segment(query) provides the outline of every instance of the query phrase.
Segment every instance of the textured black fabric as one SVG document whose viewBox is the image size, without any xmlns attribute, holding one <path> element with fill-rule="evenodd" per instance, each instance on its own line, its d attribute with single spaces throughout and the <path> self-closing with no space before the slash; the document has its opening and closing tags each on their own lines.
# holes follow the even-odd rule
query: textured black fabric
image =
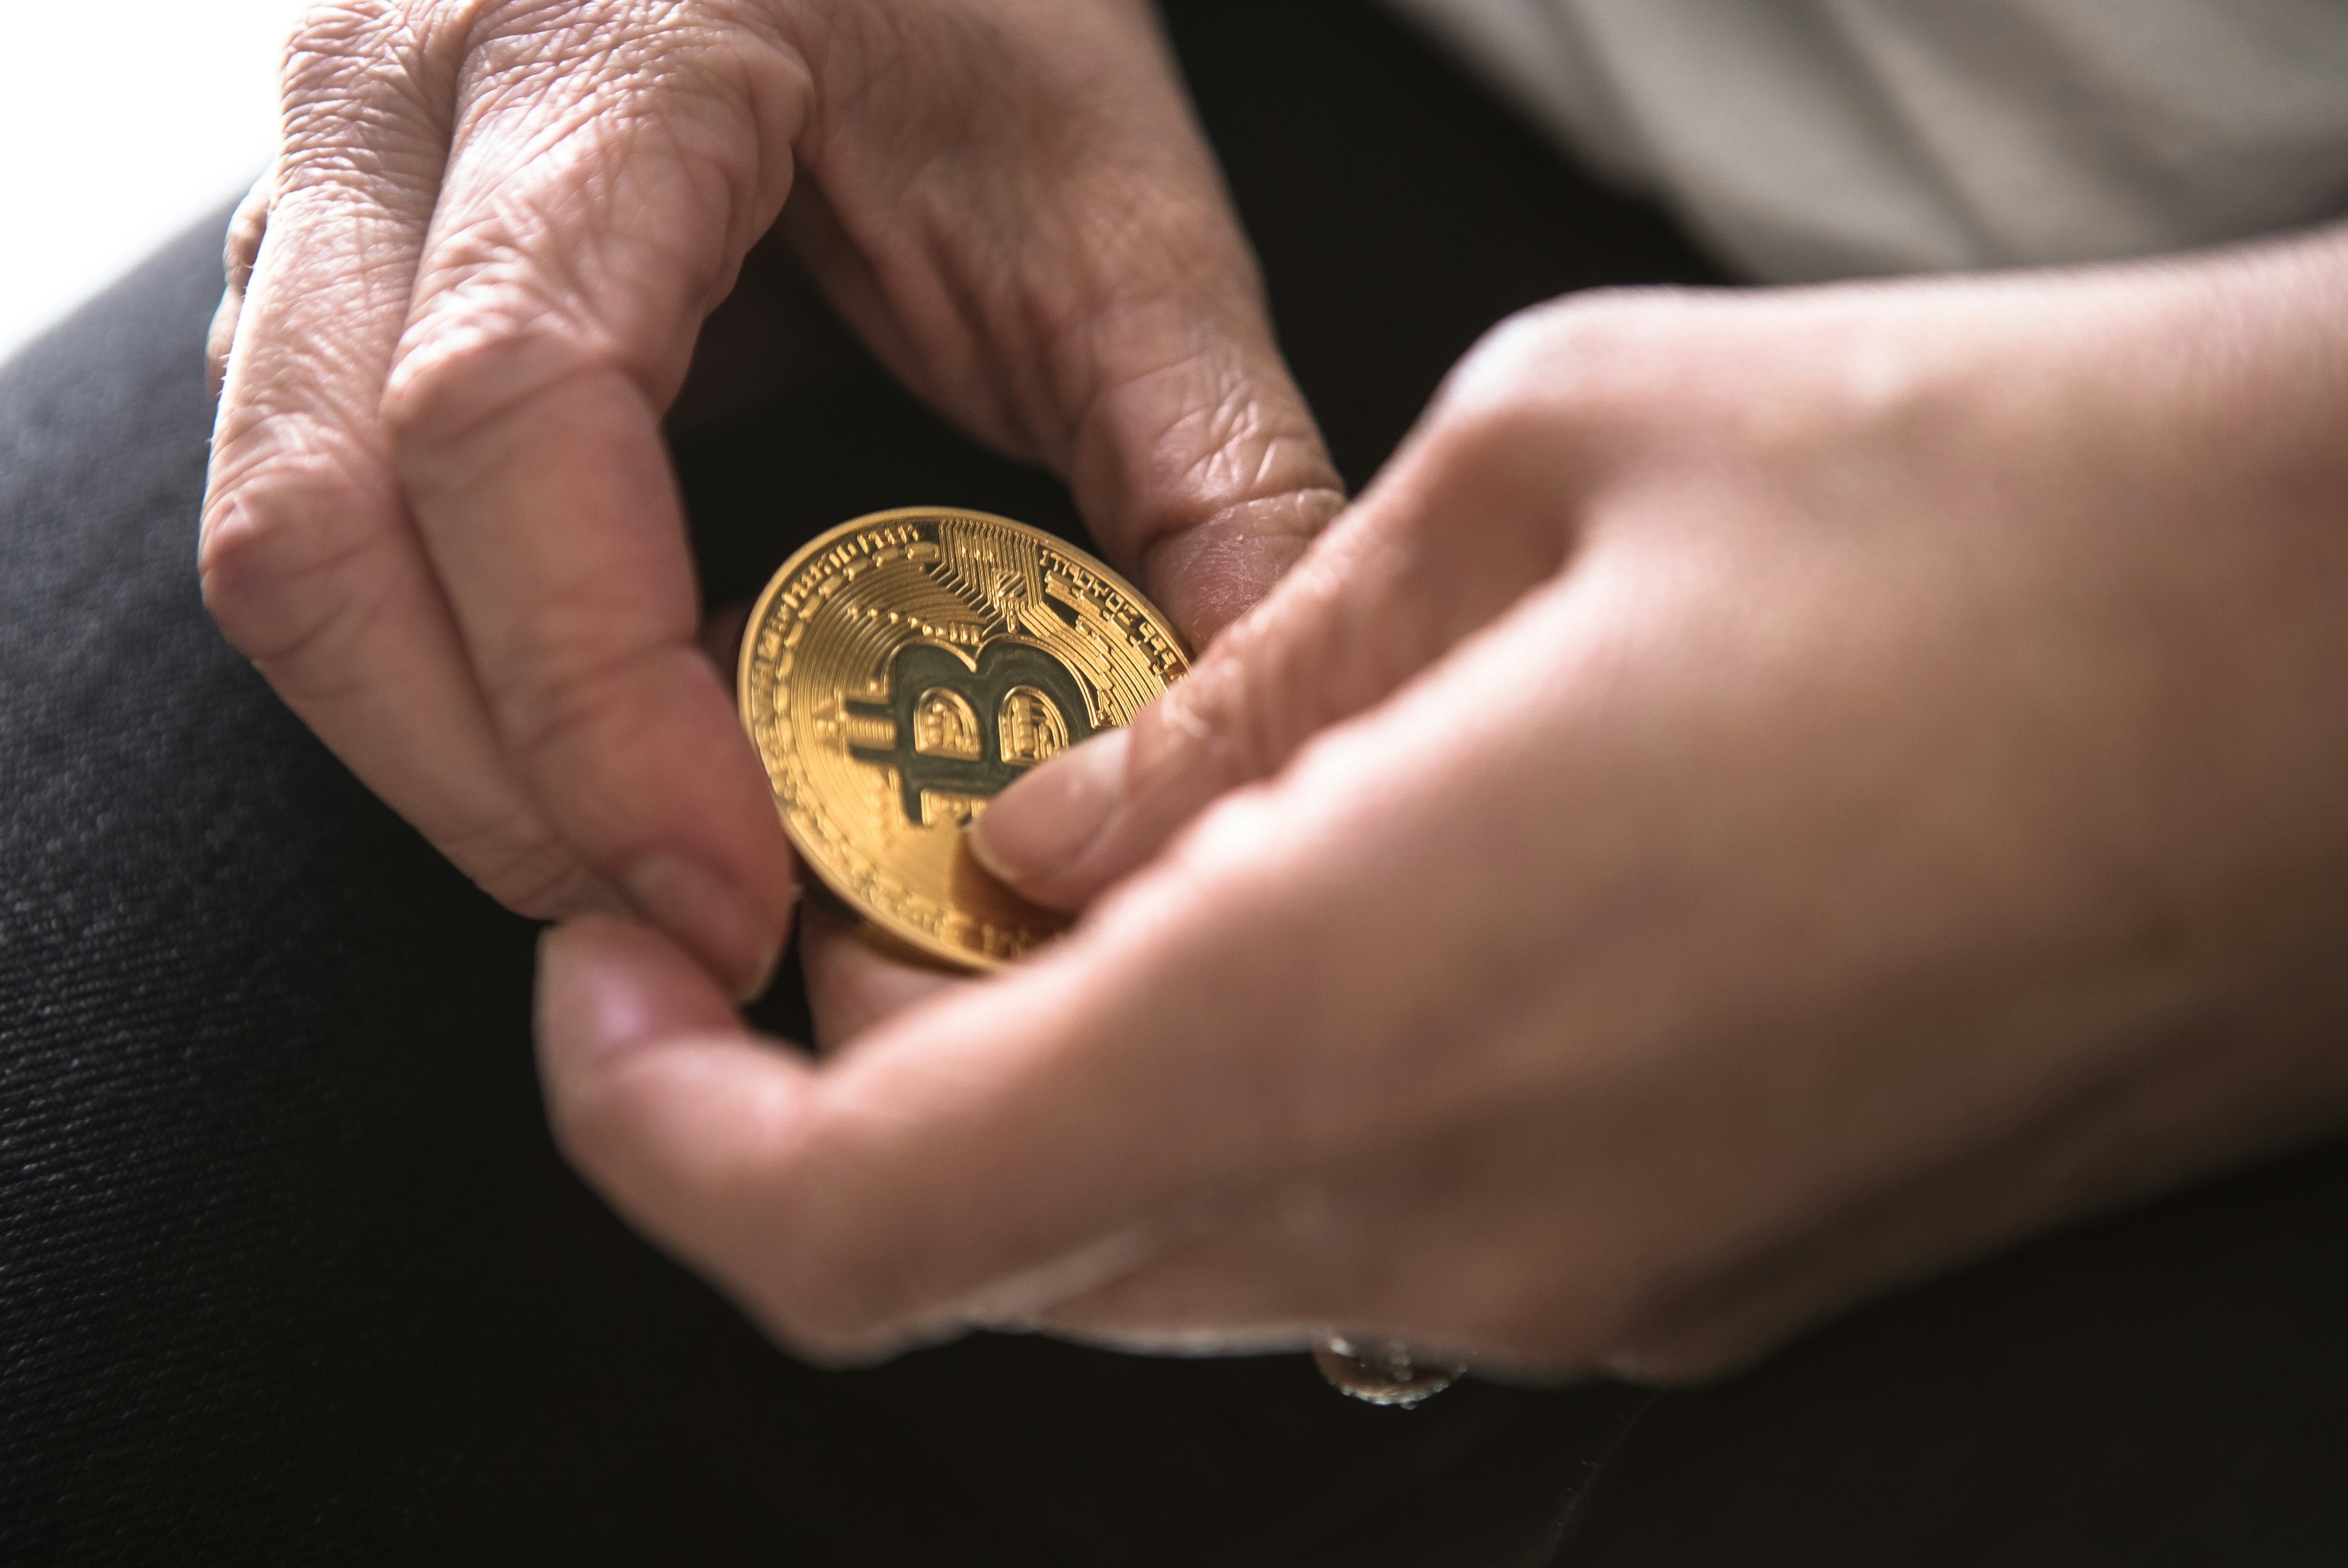
<svg viewBox="0 0 2348 1568">
<path fill-rule="evenodd" d="M 543 1131 L 526 1047 L 531 929 L 483 900 L 324 753 L 210 628 L 192 579 L 194 522 L 210 418 L 199 354 L 217 283 L 218 228 L 191 236 L 0 372 L 0 1562 L 526 1562 L 865 1564 L 1532 1564 L 1568 1535 L 1601 1563 L 2098 1561 L 2078 1542 L 2163 1542 L 2163 1521 L 2202 1521 L 2184 1556 L 2130 1551 L 2101 1561 L 2341 1561 L 2327 1477 L 2342 1457 L 2343 1159 L 2305 1161 L 2043 1246 L 1831 1327 L 1753 1376 L 1695 1396 L 1465 1386 L 1408 1415 L 1358 1408 L 1330 1394 L 1300 1358 L 1159 1364 L 1021 1339 L 979 1338 L 860 1373 L 816 1373 L 771 1350 L 716 1297 L 628 1234 L 559 1165 Z M 1498 315 L 1572 286 L 1713 276 L 1664 222 L 1574 178 L 1393 26 L 1343 0 L 1196 0 L 1170 7 L 1173 30 L 1267 268 L 1286 343 L 1351 480 L 1366 478 L 1457 354 Z M 956 440 L 870 369 L 850 367 L 816 392 L 696 433 L 677 452 L 711 599 L 742 597 L 808 531 L 871 507 L 943 498 L 1070 526 L 1058 488 Z M 801 1007 L 788 976 L 761 1017 L 793 1030 Z M 2194 1514 L 2187 1475 L 2216 1476 L 2217 1504 Z"/>
<path fill-rule="evenodd" d="M 2348 1152 L 2336 1147 L 2233 1178 L 2027 1248 L 1839 1322 L 1722 1387 L 1662 1399 L 1641 1419 L 1591 1501 L 1571 1562 L 1579 1568 L 1786 1568 L 1817 1563 L 1939 1568 L 2339 1564 L 2348 1560 Z"/>
</svg>

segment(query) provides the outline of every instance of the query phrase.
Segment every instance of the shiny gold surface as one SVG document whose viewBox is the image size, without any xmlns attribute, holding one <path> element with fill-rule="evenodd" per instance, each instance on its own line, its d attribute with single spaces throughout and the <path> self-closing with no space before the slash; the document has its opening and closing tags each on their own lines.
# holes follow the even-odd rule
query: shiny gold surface
<svg viewBox="0 0 2348 1568">
<path fill-rule="evenodd" d="M 1021 900 L 972 860 L 961 830 L 995 794 L 1029 768 L 1099 731 L 1121 725 L 1189 668 L 1175 631 L 1141 595 L 1101 563 L 1049 534 L 1004 518 L 948 508 L 907 508 L 860 518 L 816 538 L 782 566 L 756 603 L 743 641 L 738 676 L 739 711 L 766 766 L 785 827 L 808 866 L 868 922 L 921 951 L 966 967 L 995 968 L 1026 953 L 1064 929 L 1066 918 Z"/>
</svg>

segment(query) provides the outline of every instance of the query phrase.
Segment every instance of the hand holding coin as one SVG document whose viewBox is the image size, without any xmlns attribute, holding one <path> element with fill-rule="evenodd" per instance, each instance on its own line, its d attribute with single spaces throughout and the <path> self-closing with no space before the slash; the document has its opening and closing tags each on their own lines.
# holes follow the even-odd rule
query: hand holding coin
<svg viewBox="0 0 2348 1568">
<path fill-rule="evenodd" d="M 2336 1123 L 2348 1092 L 2340 965 L 2348 748 L 2338 671 L 2348 666 L 2335 237 L 2245 262 L 1752 296 L 1609 298 L 1542 312 L 1508 327 L 1463 366 L 1401 455 L 1285 581 L 1131 725 L 1035 766 L 972 829 L 1030 899 L 1084 917 L 1018 965 L 907 1007 L 821 1062 L 746 1034 L 700 970 L 656 935 L 583 921 L 546 947 L 543 1051 L 553 1120 L 582 1171 L 793 1346 L 865 1358 L 975 1324 L 1016 1324 L 1149 1349 L 1303 1348 L 1332 1329 L 1398 1383 L 1389 1344 L 1545 1371 L 1693 1376 L 1732 1366 L 1841 1304 L 2060 1219 Z M 2255 429 L 2166 371 L 2174 343 L 2207 340 L 2272 393 Z"/>
<path fill-rule="evenodd" d="M 1066 927 L 1066 917 L 1019 898 L 973 859 L 963 830 L 1004 788 L 1029 770 L 1132 718 L 1189 670 L 1178 636 L 1140 594 L 1100 563 L 1050 535 L 1003 518 L 938 508 L 907 508 L 856 519 L 817 537 L 780 567 L 750 614 L 738 660 L 742 714 L 773 783 L 778 811 L 803 860 L 857 916 L 918 953 L 957 966 L 990 969 L 1027 955 Z M 1335 1386 L 1374 1403 L 1413 1405 L 1448 1384 L 1459 1369 L 1416 1367 L 1398 1346 L 1361 1348 L 1333 1339 L 1316 1361 Z"/>
<path fill-rule="evenodd" d="M 207 600 L 225 633 L 358 776 L 502 903 L 537 917 L 623 909 L 666 930 L 736 995 L 757 989 L 788 937 L 792 860 L 726 692 L 695 646 L 696 582 L 661 423 L 694 364 L 702 327 L 760 242 L 813 280 L 875 354 L 960 427 L 1063 475 L 1102 545 L 1200 639 L 1253 603 L 1339 504 L 1313 422 L 1274 346 L 1256 272 L 1149 7 L 1134 0 L 870 0 L 814 6 L 793 0 L 496 0 L 312 8 L 286 57 L 283 147 L 233 225 L 212 361 L 222 388 L 201 550 Z"/>
</svg>

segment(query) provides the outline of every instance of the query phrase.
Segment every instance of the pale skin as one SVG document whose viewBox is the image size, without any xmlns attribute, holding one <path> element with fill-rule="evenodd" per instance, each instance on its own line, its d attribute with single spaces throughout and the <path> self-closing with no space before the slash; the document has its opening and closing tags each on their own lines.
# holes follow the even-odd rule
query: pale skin
<svg viewBox="0 0 2348 1568">
<path fill-rule="evenodd" d="M 541 966 L 541 1061 L 555 1131 L 575 1163 L 632 1219 L 801 1351 L 859 1358 L 985 1323 L 1166 1349 L 1299 1345 L 1330 1330 L 1397 1339 L 1507 1371 L 1695 1376 L 1735 1365 L 1855 1299 L 2064 1220 L 2339 1126 L 2348 1102 L 2348 236 L 2336 232 L 2158 264 L 1773 293 L 1599 295 L 1520 317 L 1471 354 L 1375 486 L 1306 547 L 1333 506 L 1309 426 L 1254 417 L 1305 482 L 1184 513 L 1216 548 L 1168 554 L 1188 529 L 1101 534 L 1208 645 L 1193 677 L 1132 729 L 1038 770 L 981 818 L 975 846 L 1020 886 L 1085 917 L 1047 956 L 978 983 L 893 968 L 834 930 L 809 955 L 827 1056 L 747 1034 L 727 1002 L 743 978 L 691 924 L 582 915 L 549 937 Z M 401 457 L 389 467 L 448 605 L 503 593 L 579 628 L 561 580 L 452 581 L 507 559 L 530 454 L 572 451 L 587 430 L 559 390 L 515 414 L 510 470 Z M 611 821 L 665 820 L 655 778 L 611 796 Z M 675 541 L 674 513 L 612 510 L 610 534 Z M 482 734 L 497 739 L 502 669 L 473 656 Z M 1290 407 L 1284 377 L 1251 351 L 1251 408 Z M 273 341 L 246 307 L 222 425 L 234 416 L 238 367 Z M 419 438 L 393 373 L 386 451 Z M 444 554 L 438 528 L 489 541 Z M 1236 458 L 1203 471 L 1291 474 Z"/>
</svg>

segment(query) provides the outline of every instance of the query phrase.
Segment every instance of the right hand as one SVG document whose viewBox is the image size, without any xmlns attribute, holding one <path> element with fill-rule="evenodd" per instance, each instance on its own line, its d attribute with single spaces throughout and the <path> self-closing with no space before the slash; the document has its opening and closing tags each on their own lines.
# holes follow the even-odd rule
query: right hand
<svg viewBox="0 0 2348 1568">
<path fill-rule="evenodd" d="M 287 56 L 283 149 L 233 226 L 213 364 L 223 387 L 201 548 L 206 599 L 227 635 L 354 771 L 498 899 L 537 917 L 627 907 L 664 927 L 737 994 L 757 988 L 788 931 L 794 873 L 766 783 L 721 680 L 695 649 L 696 589 L 659 422 L 684 379 L 700 325 L 776 219 L 838 307 L 889 367 L 967 429 L 1064 476 L 1100 543 L 1200 645 L 1260 597 L 1339 507 L 1334 476 L 1272 341 L 1253 263 L 1143 0 L 404 0 L 316 8 Z"/>
<path fill-rule="evenodd" d="M 1716 1373 L 1859 1297 L 2083 1213 L 2341 1124 L 2348 1113 L 2348 695 L 2346 231 L 2285 245 L 2154 266 L 1778 293 L 1600 296 L 1523 317 L 1470 357 L 1388 468 L 1265 603 L 1131 727 L 1074 748 L 998 796 L 973 835 L 1028 893 L 1087 909 L 1077 928 L 1029 963 L 878 1019 L 905 998 L 859 992 L 864 1034 L 819 1063 L 748 1035 L 695 968 L 644 931 L 584 920 L 549 939 L 541 968 L 541 1059 L 554 1126 L 575 1163 L 622 1210 L 798 1347 L 865 1357 L 979 1322 L 1188 1351 L 1303 1343 L 1329 1331 L 1542 1372 Z"/>
</svg>

